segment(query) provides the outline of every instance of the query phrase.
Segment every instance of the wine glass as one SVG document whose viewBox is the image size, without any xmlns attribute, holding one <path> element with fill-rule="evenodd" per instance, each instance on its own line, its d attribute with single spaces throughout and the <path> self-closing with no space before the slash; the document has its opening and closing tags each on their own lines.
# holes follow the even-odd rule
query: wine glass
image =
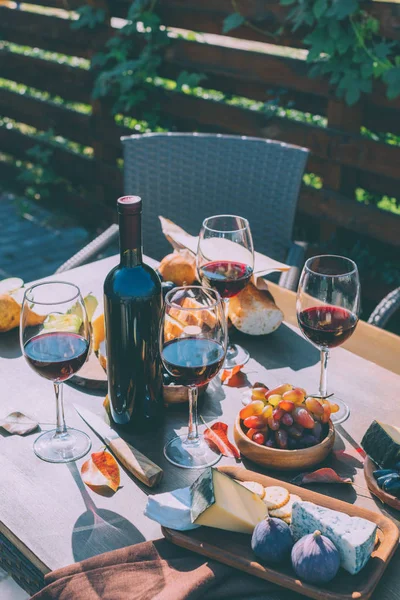
<svg viewBox="0 0 400 600">
<path fill-rule="evenodd" d="M 299 282 L 296 307 L 299 326 L 303 333 L 314 345 L 320 349 L 321 357 L 321 371 L 318 397 L 326 399 L 329 395 L 327 389 L 327 366 L 330 349 L 341 345 L 352 335 L 357 324 L 360 304 L 360 285 L 357 265 L 351 260 L 344 257 L 332 255 L 322 255 L 310 258 L 306 261 Z M 337 424 L 346 420 L 350 412 L 348 406 L 341 400 L 335 398 L 334 402 L 339 405 L 339 411 L 332 415 L 332 421 Z"/>
<path fill-rule="evenodd" d="M 202 435 L 198 433 L 197 406 L 198 386 L 205 384 L 218 374 L 225 358 L 227 343 L 227 325 L 222 302 L 217 291 L 199 286 L 187 286 L 173 289 L 166 295 L 160 329 L 160 352 L 163 365 L 176 384 L 188 387 L 189 405 L 189 422 L 187 435 L 177 436 L 167 443 L 164 449 L 164 455 L 174 465 L 185 468 L 204 468 L 216 463 L 220 457 L 210 449 Z"/>
<path fill-rule="evenodd" d="M 243 217 L 232 215 L 216 215 L 204 220 L 199 236 L 197 255 L 197 267 L 198 275 L 202 285 L 216 289 L 225 302 L 226 317 L 228 315 L 229 299 L 237 295 L 250 281 L 254 268 L 254 253 L 253 242 L 249 222 Z M 236 366 L 246 364 L 250 357 L 249 353 L 239 345 L 229 343 L 223 368 L 230 369 Z"/>
<path fill-rule="evenodd" d="M 71 283 L 61 282 L 38 283 L 25 291 L 21 310 L 20 329 L 20 341 L 23 354 L 30 367 L 41 376 L 53 382 L 56 402 L 56 429 L 45 432 L 36 439 L 33 446 L 35 454 L 45 461 L 57 463 L 66 463 L 82 457 L 91 449 L 91 439 L 83 432 L 66 426 L 64 414 L 62 383 L 75 374 L 83 365 L 88 357 L 90 337 L 88 320 L 85 305 L 78 287 Z"/>
</svg>

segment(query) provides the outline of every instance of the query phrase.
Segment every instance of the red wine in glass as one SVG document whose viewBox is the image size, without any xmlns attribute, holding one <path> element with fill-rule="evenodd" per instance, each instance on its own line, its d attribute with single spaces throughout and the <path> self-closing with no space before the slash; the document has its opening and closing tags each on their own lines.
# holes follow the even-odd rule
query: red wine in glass
<svg viewBox="0 0 400 600">
<path fill-rule="evenodd" d="M 51 332 L 40 334 L 30 339 L 24 346 L 24 351 L 25 357 L 29 365 L 41 376 L 54 382 L 62 382 L 68 379 L 82 367 L 86 360 L 88 354 L 89 346 L 88 340 L 76 333 L 68 332 Z"/>
<path fill-rule="evenodd" d="M 253 270 L 249 265 L 234 261 L 221 260 L 207 263 L 202 265 L 200 269 L 200 275 L 203 285 L 216 289 L 222 298 L 230 298 L 236 296 L 240 291 L 246 287 L 252 275 Z"/>
<path fill-rule="evenodd" d="M 176 384 L 185 385 L 185 386 L 202 385 L 211 380 L 218 372 L 221 368 L 225 353 L 223 346 L 219 343 L 211 339 L 192 338 L 188 337 L 186 338 L 177 338 L 166 344 L 162 350 L 162 357 L 164 365 L 173 378 Z"/>
<path fill-rule="evenodd" d="M 311 307 L 300 312 L 298 318 L 299 324 L 305 336 L 312 342 L 319 347 L 333 348 L 342 345 L 352 334 L 357 324 L 358 320 L 357 316 L 353 313 L 346 309 L 341 307 L 325 305 L 320 307 Z"/>
</svg>

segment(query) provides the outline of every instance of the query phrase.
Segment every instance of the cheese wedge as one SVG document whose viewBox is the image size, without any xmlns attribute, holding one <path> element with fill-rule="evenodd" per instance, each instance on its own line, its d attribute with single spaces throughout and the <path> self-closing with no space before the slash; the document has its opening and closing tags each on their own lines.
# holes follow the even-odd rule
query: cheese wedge
<svg viewBox="0 0 400 600">
<path fill-rule="evenodd" d="M 363 568 L 368 561 L 374 548 L 377 528 L 376 524 L 359 517 L 351 517 L 346 514 L 336 511 L 308 502 L 297 502 L 293 503 L 291 529 L 295 541 L 306 535 L 318 530 L 332 541 L 338 550 L 340 555 L 341 566 L 351 574 L 356 574 Z"/>
<path fill-rule="evenodd" d="M 226 475 L 215 469 L 209 468 L 203 472 L 200 476 L 191 486 L 191 515 L 192 523 L 229 531 L 252 534 L 255 526 L 267 516 L 267 510 L 266 506 L 259 496 Z"/>
<path fill-rule="evenodd" d="M 393 425 L 381 423 L 377 421 L 373 421 L 361 441 L 361 445 L 369 456 L 378 464 L 380 468 L 389 468 L 394 466 L 400 459 L 400 428 Z"/>
</svg>

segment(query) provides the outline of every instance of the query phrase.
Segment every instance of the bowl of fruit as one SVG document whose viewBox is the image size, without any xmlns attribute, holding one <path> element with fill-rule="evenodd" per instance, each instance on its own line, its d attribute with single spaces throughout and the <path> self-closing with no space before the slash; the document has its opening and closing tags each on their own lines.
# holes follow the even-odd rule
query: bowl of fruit
<svg viewBox="0 0 400 600">
<path fill-rule="evenodd" d="M 330 419 L 331 413 L 336 411 L 336 405 L 324 400 L 307 395 L 304 389 L 295 387 L 290 384 L 283 384 L 271 390 L 258 382 L 253 388 L 250 400 L 239 413 L 235 421 L 234 432 L 235 441 L 242 455 L 256 463 L 272 469 L 293 470 L 309 468 L 323 461 L 333 448 L 335 437 L 334 427 Z"/>
</svg>

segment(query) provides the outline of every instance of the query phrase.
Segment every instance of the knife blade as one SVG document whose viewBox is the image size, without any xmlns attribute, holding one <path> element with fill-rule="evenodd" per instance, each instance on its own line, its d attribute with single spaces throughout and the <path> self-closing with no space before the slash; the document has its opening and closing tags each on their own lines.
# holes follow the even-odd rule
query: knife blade
<svg viewBox="0 0 400 600">
<path fill-rule="evenodd" d="M 116 457 L 128 471 L 143 483 L 149 487 L 153 487 L 158 484 L 163 475 L 162 469 L 148 458 L 120 437 L 118 433 L 105 423 L 102 418 L 80 405 L 74 404 L 74 407 L 80 416 L 89 426 L 105 443 L 112 451 Z"/>
</svg>

